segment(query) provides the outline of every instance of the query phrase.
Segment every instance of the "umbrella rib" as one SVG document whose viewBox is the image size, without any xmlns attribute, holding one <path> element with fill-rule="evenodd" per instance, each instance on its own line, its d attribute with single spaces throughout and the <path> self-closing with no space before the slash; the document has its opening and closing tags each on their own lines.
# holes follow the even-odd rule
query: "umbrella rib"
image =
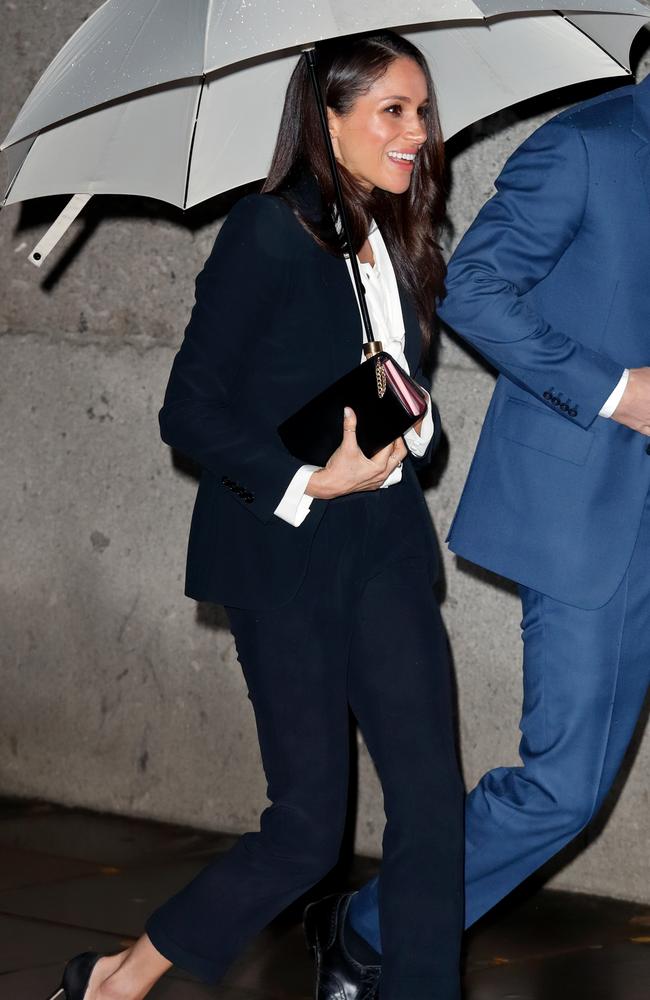
<svg viewBox="0 0 650 1000">
<path fill-rule="evenodd" d="M 185 187 L 183 202 L 183 209 L 186 210 L 189 190 L 192 162 L 194 148 L 202 99 L 205 86 L 206 86 L 206 78 L 204 74 L 201 80 L 201 85 L 197 102 L 188 156 Z"/>
<path fill-rule="evenodd" d="M 613 62 L 622 68 L 626 75 L 630 76 L 633 75 L 630 68 L 624 64 L 595 39 L 571 20 L 563 11 L 558 11 L 564 20 L 571 25 L 571 27 L 588 39 L 591 43 L 599 49 Z"/>
<path fill-rule="evenodd" d="M 208 40 L 214 0 L 208 0 L 208 4 L 206 14 L 206 20 L 204 36 L 203 67 L 203 71 L 205 74 L 206 69 L 208 46 Z"/>
<path fill-rule="evenodd" d="M 0 204 L 0 208 L 5 207 L 8 199 L 15 184 L 18 178 L 19 173 L 22 168 L 22 163 L 16 170 L 8 185 L 6 189 L 1 203 Z"/>
<path fill-rule="evenodd" d="M 195 117 L 193 125 L 192 134 L 188 155 L 185 187 L 183 201 L 183 209 L 186 209 L 188 200 L 193 154 L 203 93 L 206 83 L 206 76 L 205 72 L 207 59 L 207 52 L 209 28 L 211 20 L 214 0 L 208 0 L 204 37 L 203 66 L 203 75 L 201 81 L 201 86 L 197 102 Z"/>
</svg>

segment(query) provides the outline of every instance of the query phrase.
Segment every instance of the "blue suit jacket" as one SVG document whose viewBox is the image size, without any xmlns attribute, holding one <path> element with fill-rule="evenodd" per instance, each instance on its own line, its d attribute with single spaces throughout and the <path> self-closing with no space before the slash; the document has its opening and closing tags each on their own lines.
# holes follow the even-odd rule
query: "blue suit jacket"
<svg viewBox="0 0 650 1000">
<path fill-rule="evenodd" d="M 484 207 L 451 259 L 441 317 L 477 348 L 500 372 L 470 472 L 449 536 L 450 548 L 464 557 L 556 599 L 583 608 L 599 608 L 612 597 L 629 563 L 650 484 L 650 457 L 647 438 L 597 414 L 626 368 L 650 365 L 650 81 L 617 90 L 565 112 L 538 130 L 509 160 L 497 182 L 497 193 Z"/>
<path fill-rule="evenodd" d="M 328 385 L 360 363 L 362 330 L 355 296 L 345 261 L 322 250 L 304 229 L 285 200 L 272 195 L 252 195 L 240 200 L 223 224 L 211 254 L 196 282 L 196 301 L 182 345 L 174 361 L 160 419 L 163 440 L 200 464 L 202 474 L 191 525 L 185 593 L 196 599 L 240 607 L 268 609 L 290 601 L 303 579 L 314 534 L 328 503 L 316 499 L 305 522 L 296 529 L 273 514 L 300 464 L 283 446 L 276 429 L 281 422 Z M 407 294 L 400 290 L 406 332 L 405 349 L 410 369 L 423 384 L 429 385 L 420 368 L 421 337 L 415 309 Z M 435 537 L 411 459 L 404 462 L 405 479 L 420 494 L 424 544 L 435 564 Z M 296 192 L 307 211 L 320 215 L 320 198 L 316 186 L 304 182 Z"/>
</svg>

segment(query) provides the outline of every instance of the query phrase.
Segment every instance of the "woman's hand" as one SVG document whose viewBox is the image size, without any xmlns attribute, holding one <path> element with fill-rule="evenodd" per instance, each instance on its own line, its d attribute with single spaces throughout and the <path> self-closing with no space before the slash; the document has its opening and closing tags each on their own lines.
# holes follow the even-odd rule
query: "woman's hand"
<svg viewBox="0 0 650 1000">
<path fill-rule="evenodd" d="M 312 497 L 328 500 L 351 493 L 376 490 L 380 488 L 387 478 L 407 455 L 407 449 L 401 437 L 378 453 L 371 459 L 366 458 L 358 445 L 356 437 L 356 416 L 352 410 L 346 407 L 344 415 L 343 439 L 340 446 L 333 454 L 324 468 L 312 474 L 306 488 L 306 494 Z"/>
</svg>

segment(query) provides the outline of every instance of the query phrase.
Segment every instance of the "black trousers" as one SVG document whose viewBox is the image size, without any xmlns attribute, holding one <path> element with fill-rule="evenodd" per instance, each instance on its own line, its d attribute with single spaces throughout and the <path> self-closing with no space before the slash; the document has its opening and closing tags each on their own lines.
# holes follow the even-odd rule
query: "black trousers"
<svg viewBox="0 0 650 1000">
<path fill-rule="evenodd" d="M 381 1000 L 456 1000 L 460 996 L 459 953 L 463 921 L 463 790 L 454 746 L 450 673 L 445 633 L 432 589 L 427 514 L 419 488 L 408 482 L 379 491 L 331 501 L 317 532 L 306 577 L 292 602 L 272 612 L 227 609 L 254 709 L 271 805 L 262 814 L 260 832 L 245 834 L 228 854 L 216 860 L 150 918 L 146 929 L 155 947 L 174 963 L 208 981 L 217 981 L 254 935 L 296 898 L 318 882 L 337 861 L 345 818 L 348 786 L 349 706 L 358 721 L 382 783 L 386 816 L 379 900 L 383 952 Z"/>
</svg>

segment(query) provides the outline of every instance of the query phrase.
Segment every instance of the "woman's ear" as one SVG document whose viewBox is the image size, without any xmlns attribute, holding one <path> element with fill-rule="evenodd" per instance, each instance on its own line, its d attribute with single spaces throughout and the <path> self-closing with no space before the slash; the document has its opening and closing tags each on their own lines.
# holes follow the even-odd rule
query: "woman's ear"
<svg viewBox="0 0 650 1000">
<path fill-rule="evenodd" d="M 339 117 L 329 106 L 327 109 L 327 118 L 330 134 L 333 140 L 338 138 Z"/>
<path fill-rule="evenodd" d="M 336 159 L 340 160 L 341 156 L 341 152 L 339 144 L 340 130 L 340 125 L 341 121 L 340 116 L 335 113 L 329 106 L 327 109 L 327 120 L 333 148 Z"/>
</svg>

